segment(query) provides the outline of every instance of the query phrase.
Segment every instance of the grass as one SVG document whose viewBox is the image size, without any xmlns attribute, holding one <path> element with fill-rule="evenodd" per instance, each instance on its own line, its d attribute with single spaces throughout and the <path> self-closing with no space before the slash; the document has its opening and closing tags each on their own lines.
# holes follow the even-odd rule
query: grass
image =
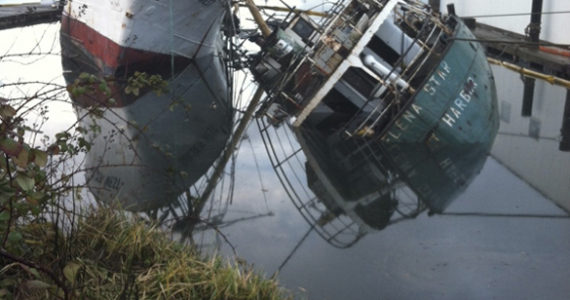
<svg viewBox="0 0 570 300">
<path fill-rule="evenodd" d="M 83 218 L 71 233 L 64 236 L 48 224 L 30 224 L 25 227 L 20 255 L 27 261 L 33 261 L 38 268 L 0 258 L 0 263 L 5 266 L 0 270 L 0 296 L 19 299 L 69 298 L 74 299 L 290 299 L 288 293 L 280 288 L 274 279 L 266 279 L 249 269 L 225 262 L 219 257 L 205 258 L 191 248 L 172 241 L 156 226 L 111 210 L 98 210 Z M 63 282 L 66 288 L 59 288 Z"/>
</svg>

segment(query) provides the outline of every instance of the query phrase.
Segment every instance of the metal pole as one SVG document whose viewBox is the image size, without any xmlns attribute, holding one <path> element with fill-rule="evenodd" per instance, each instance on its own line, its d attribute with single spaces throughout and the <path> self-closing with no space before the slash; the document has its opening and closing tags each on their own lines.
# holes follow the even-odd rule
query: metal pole
<svg viewBox="0 0 570 300">
<path fill-rule="evenodd" d="M 434 12 L 436 13 L 440 13 L 440 7 L 441 1 L 439 0 L 429 0 L 429 4 Z"/>
<path fill-rule="evenodd" d="M 532 47 L 538 49 L 538 45 L 541 28 L 542 4 L 543 0 L 533 0 L 532 3 L 531 21 L 526 30 L 528 35 L 531 42 L 536 43 Z M 533 101 L 534 95 L 535 79 L 526 77 L 524 80 L 524 91 L 523 95 L 522 116 L 532 116 L 532 111 Z M 537 65 L 532 67 L 536 67 L 540 68 L 541 67 Z"/>
<path fill-rule="evenodd" d="M 534 101 L 535 78 L 525 77 L 523 79 L 524 86 L 523 95 L 522 111 L 521 114 L 524 117 L 529 117 L 532 115 L 533 99 Z"/>
<path fill-rule="evenodd" d="M 216 186 L 219 179 L 223 172 L 227 163 L 236 149 L 237 144 L 239 143 L 246 128 L 252 118 L 256 108 L 262 98 L 264 91 L 261 87 L 258 87 L 249 104 L 233 135 L 220 160 L 216 166 L 212 175 L 204 191 L 193 208 L 193 212 L 196 222 L 202 209 Z"/>
<path fill-rule="evenodd" d="M 258 8 L 254 3 L 252 0 L 245 0 L 245 2 L 251 13 L 255 21 L 258 25 L 264 37 L 268 37 L 270 36 L 272 32 L 271 30 L 263 18 Z"/>
<path fill-rule="evenodd" d="M 456 15 L 455 8 L 454 4 L 452 3 L 453 4 L 448 4 L 447 6 L 447 10 L 449 15 Z"/>
<path fill-rule="evenodd" d="M 542 5 L 543 1 L 541 0 L 533 0 L 532 5 L 531 23 L 529 25 L 528 29 L 528 33 L 529 37 L 532 42 L 539 42 L 539 38 L 541 30 Z M 538 45 L 535 46 L 538 48 Z"/>
<path fill-rule="evenodd" d="M 567 91 L 564 111 L 563 115 L 563 119 L 561 131 L 561 140 L 559 146 L 559 150 L 561 151 L 570 152 L 570 89 L 567 89 Z"/>
</svg>

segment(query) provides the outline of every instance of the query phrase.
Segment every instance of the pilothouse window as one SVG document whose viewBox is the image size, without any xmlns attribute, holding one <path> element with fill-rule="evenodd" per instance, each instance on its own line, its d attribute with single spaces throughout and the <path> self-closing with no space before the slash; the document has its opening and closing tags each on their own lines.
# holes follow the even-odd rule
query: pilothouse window
<svg viewBox="0 0 570 300">
<path fill-rule="evenodd" d="M 391 65 L 394 66 L 397 60 L 399 59 L 400 55 L 381 39 L 374 35 L 368 44 L 367 47 L 373 51 L 377 54 L 383 59 Z"/>
<path fill-rule="evenodd" d="M 304 41 L 308 41 L 310 36 L 314 32 L 314 28 L 313 27 L 310 23 L 305 20 L 301 18 L 300 17 L 294 26 L 293 26 L 292 30 L 300 36 Z"/>
</svg>

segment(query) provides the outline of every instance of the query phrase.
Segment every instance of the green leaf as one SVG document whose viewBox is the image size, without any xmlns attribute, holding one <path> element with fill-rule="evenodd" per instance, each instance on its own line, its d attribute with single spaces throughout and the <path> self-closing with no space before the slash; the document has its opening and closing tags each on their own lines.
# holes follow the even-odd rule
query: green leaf
<svg viewBox="0 0 570 300">
<path fill-rule="evenodd" d="M 42 167 L 43 167 L 47 164 L 47 160 L 48 156 L 47 157 L 47 152 L 37 149 L 32 149 L 32 152 L 34 156 L 34 162 L 37 166 Z"/>
<path fill-rule="evenodd" d="M 78 272 L 81 267 L 81 265 L 77 263 L 71 262 L 64 267 L 64 268 L 63 272 L 66 279 L 73 284 L 75 280 L 76 276 Z"/>
<path fill-rule="evenodd" d="M 26 128 L 21 126 L 17 128 L 17 134 L 19 137 L 23 137 L 26 131 Z"/>
<path fill-rule="evenodd" d="M 32 289 L 45 289 L 50 287 L 50 284 L 47 283 L 39 280 L 29 280 L 24 283 L 27 288 Z"/>
<path fill-rule="evenodd" d="M 16 243 L 22 240 L 23 237 L 21 233 L 17 231 L 11 231 L 8 235 L 8 241 L 14 243 Z"/>
<path fill-rule="evenodd" d="M 9 200 L 10 198 L 11 197 L 15 195 L 16 194 L 12 191 L 1 191 L 0 196 L 0 205 L 3 205 L 4 202 Z"/>
<path fill-rule="evenodd" d="M 10 138 L 3 138 L 5 139 L 0 139 L 0 150 L 1 150 L 6 153 L 10 156 L 16 156 L 22 151 L 23 147 L 23 145 L 14 140 Z"/>
<path fill-rule="evenodd" d="M 4 119 L 10 118 L 15 116 L 17 112 L 12 106 L 3 104 L 1 105 L 0 106 L 0 116 L 3 120 Z"/>
<path fill-rule="evenodd" d="M 24 144 L 21 150 L 17 156 L 13 158 L 14 162 L 17 165 L 22 168 L 26 168 L 28 165 L 30 153 L 29 152 L 29 147 L 25 145 Z"/>
<path fill-rule="evenodd" d="M 57 133 L 56 134 L 55 136 L 57 141 L 59 141 L 63 142 L 68 140 L 71 136 L 71 134 L 65 131 Z"/>
<path fill-rule="evenodd" d="M 3 288 L 4 289 L 0 289 L 0 298 L 5 299 L 6 297 L 7 299 L 9 295 L 11 295 L 10 293 L 7 289 Z"/>
<path fill-rule="evenodd" d="M 36 200 L 41 200 L 45 195 L 45 193 L 36 191 L 37 192 L 34 192 L 30 193 L 30 198 Z"/>
<path fill-rule="evenodd" d="M 0 214 L 0 222 L 7 221 L 10 219 L 10 215 L 9 212 L 5 211 L 1 213 Z"/>
<path fill-rule="evenodd" d="M 78 140 L 78 144 L 80 148 L 83 148 L 87 150 L 88 152 L 91 148 L 91 144 L 86 140 L 83 137 L 79 137 Z"/>
<path fill-rule="evenodd" d="M 28 273 L 33 275 L 35 278 L 39 278 L 41 277 L 40 274 L 37 269 L 30 267 L 27 266 L 23 264 L 18 265 Z"/>
<path fill-rule="evenodd" d="M 15 179 L 16 184 L 20 187 L 23 191 L 28 192 L 34 189 L 35 181 L 34 179 L 29 177 L 22 173 L 19 173 L 17 177 Z"/>
</svg>

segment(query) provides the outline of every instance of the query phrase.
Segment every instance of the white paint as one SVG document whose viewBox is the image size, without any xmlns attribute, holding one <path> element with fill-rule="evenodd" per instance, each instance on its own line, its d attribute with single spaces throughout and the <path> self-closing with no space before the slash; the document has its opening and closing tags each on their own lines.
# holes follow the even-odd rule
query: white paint
<svg viewBox="0 0 570 300">
<path fill-rule="evenodd" d="M 126 46 L 137 49 L 167 54 L 172 53 L 192 57 L 198 48 L 202 54 L 205 48 L 215 49 L 215 39 L 224 10 L 223 1 L 215 0 L 210 6 L 205 6 L 198 0 L 172 1 L 168 2 L 137 0 L 114 0 L 110 1 L 90 0 L 70 0 L 63 13 L 82 22 L 121 46 Z"/>
<path fill-rule="evenodd" d="M 351 65 L 362 65 L 361 60 L 355 55 L 361 53 L 366 44 L 369 42 L 372 36 L 386 19 L 387 19 L 394 8 L 401 0 L 391 0 L 386 3 L 383 9 L 376 17 L 368 28 L 363 34 L 359 42 L 355 45 L 347 59 L 345 59 L 329 77 L 322 87 L 301 112 L 297 117 L 297 121 L 292 125 L 296 127 L 300 126 L 307 117 L 328 93 L 333 88 L 336 83 Z"/>
<path fill-rule="evenodd" d="M 394 72 L 390 73 L 391 70 L 387 68 L 373 57 L 372 55 L 365 55 L 362 61 L 365 65 L 369 67 L 382 77 L 384 77 L 390 74 L 389 78 L 389 82 L 395 81 L 398 86 L 405 89 L 409 87 L 408 83 L 400 78 L 398 78 L 398 74 Z"/>
</svg>

